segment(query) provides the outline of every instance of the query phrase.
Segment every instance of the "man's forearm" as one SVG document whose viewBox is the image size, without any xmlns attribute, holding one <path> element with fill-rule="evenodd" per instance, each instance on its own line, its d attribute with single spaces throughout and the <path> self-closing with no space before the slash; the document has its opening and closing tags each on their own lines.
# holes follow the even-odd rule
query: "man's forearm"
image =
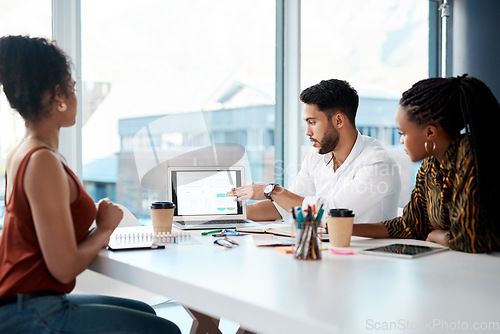
<svg viewBox="0 0 500 334">
<path fill-rule="evenodd" d="M 252 220 L 259 221 L 265 221 L 282 219 L 281 215 L 273 203 L 269 200 L 265 200 L 257 203 L 253 204 L 247 206 L 247 217 Z M 288 211 L 297 206 L 301 206 L 304 198 L 289 191 L 277 185 L 271 194 L 271 199 L 282 208 Z"/>
<path fill-rule="evenodd" d="M 247 205 L 247 215 L 248 219 L 256 221 L 267 221 L 278 220 L 282 218 L 280 214 L 274 205 L 271 201 L 265 200 L 267 201 L 261 201 L 254 204 Z"/>
<path fill-rule="evenodd" d="M 288 212 L 293 208 L 298 206 L 302 206 L 303 200 L 304 202 L 304 197 L 297 195 L 278 185 L 275 189 L 271 194 L 271 198 L 282 208 Z"/>
</svg>

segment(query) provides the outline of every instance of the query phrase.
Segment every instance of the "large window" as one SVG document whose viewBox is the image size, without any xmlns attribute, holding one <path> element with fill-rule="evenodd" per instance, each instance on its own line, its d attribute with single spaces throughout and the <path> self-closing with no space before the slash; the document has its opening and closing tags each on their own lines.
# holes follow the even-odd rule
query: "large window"
<svg viewBox="0 0 500 334">
<path fill-rule="evenodd" d="M 164 167 L 168 164 L 241 164 L 247 167 L 247 181 L 269 182 L 275 179 L 276 153 L 276 127 L 282 128 L 282 120 L 275 120 L 275 103 L 277 46 L 276 0 L 236 0 L 186 1 L 81 0 L 81 27 L 82 123 L 77 125 L 82 131 L 82 155 L 84 185 L 95 200 L 108 196 L 126 206 L 140 218 L 148 218 L 148 206 L 151 201 L 166 199 Z M 361 133 L 378 138 L 400 164 L 403 177 L 402 205 L 413 184 L 414 167 L 403 153 L 395 127 L 393 115 L 400 95 L 416 81 L 428 76 L 429 0 L 302 0 L 300 12 L 300 44 L 300 73 L 285 78 L 286 82 L 301 77 L 301 90 L 328 77 L 348 80 L 358 91 L 360 96 L 357 125 Z M 51 17 L 51 0 L 3 0 L 0 5 L 0 34 L 23 34 L 50 37 L 52 20 L 65 23 L 66 17 Z M 9 109 L 4 97 L 0 95 L 0 163 L 2 170 L 6 153 L 24 134 L 23 121 Z M 305 135 L 302 155 L 310 148 Z M 300 116 L 284 110 L 285 119 Z M 284 147 L 291 146 L 291 141 L 284 138 Z M 285 44 L 285 63 L 290 52 Z M 298 3 L 285 1 L 285 6 Z M 78 44 L 80 36 L 74 36 Z"/>
<path fill-rule="evenodd" d="M 51 38 L 52 35 L 51 0 L 2 0 L 0 3 L 0 36 L 11 35 L 28 35 L 34 37 L 40 37 Z M 5 159 L 8 152 L 25 134 L 24 122 L 15 110 L 12 110 L 2 90 L 0 90 L 0 197 L 0 226 L 3 225 L 5 182 L 4 174 L 5 172 Z"/>
<path fill-rule="evenodd" d="M 394 119 L 394 115 L 401 94 L 416 82 L 427 77 L 429 70 L 429 1 L 421 0 L 309 0 L 302 1 L 301 18 L 301 88 L 306 88 L 324 79 L 336 78 L 346 80 L 359 92 L 360 103 L 355 123 L 362 134 L 377 138 L 386 148 L 399 164 L 402 176 L 402 190 L 400 206 L 406 204 L 414 183 L 415 167 L 403 151 Z M 303 154 L 310 149 L 310 143 L 304 135 Z"/>
<path fill-rule="evenodd" d="M 149 217 L 148 205 L 151 201 L 165 199 L 165 166 L 175 164 L 244 164 L 247 168 L 247 180 L 268 181 L 273 180 L 274 156 L 273 138 L 274 122 L 275 54 L 275 1 L 264 0 L 165 1 L 161 0 L 140 1 L 84 0 L 82 4 L 82 51 L 83 113 L 82 142 L 83 148 L 83 177 L 85 185 L 96 201 L 107 189 L 111 198 L 125 205 L 138 217 Z"/>
</svg>

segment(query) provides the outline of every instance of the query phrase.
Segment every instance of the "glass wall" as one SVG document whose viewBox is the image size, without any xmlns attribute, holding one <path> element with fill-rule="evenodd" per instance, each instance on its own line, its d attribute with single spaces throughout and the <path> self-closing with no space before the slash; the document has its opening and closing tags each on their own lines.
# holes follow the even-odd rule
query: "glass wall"
<svg viewBox="0 0 500 334">
<path fill-rule="evenodd" d="M 386 148 L 400 165 L 402 177 L 402 190 L 400 206 L 406 204 L 414 183 L 415 167 L 403 151 L 394 119 L 394 115 L 401 94 L 419 80 L 428 77 L 429 59 L 429 1 L 423 0 L 309 0 L 302 1 L 301 16 L 301 84 L 303 89 L 315 84 L 324 79 L 336 78 L 348 81 L 358 92 L 360 99 L 356 122 L 359 132 L 377 138 Z M 308 138 L 304 135 L 303 154 L 311 148 Z"/>
<path fill-rule="evenodd" d="M 2 0 L 0 3 L 0 36 L 11 35 L 28 35 L 34 37 L 40 37 L 51 38 L 52 34 L 51 0 Z M 24 122 L 15 110 L 11 109 L 9 104 L 2 89 L 0 91 L 0 179 L 0 226 L 3 225 L 5 182 L 5 159 L 8 152 L 25 135 L 24 126 Z"/>
<path fill-rule="evenodd" d="M 139 1 L 85 0 L 82 4 L 82 50 L 83 116 L 82 137 L 83 179 L 88 192 L 97 200 L 105 194 L 129 208 L 137 217 L 149 217 L 148 205 L 152 201 L 165 199 L 165 166 L 175 164 L 244 164 L 247 168 L 247 181 L 269 182 L 273 179 L 274 157 L 273 136 L 274 124 L 275 54 L 275 1 L 259 0 L 164 1 L 160 0 Z"/>
</svg>

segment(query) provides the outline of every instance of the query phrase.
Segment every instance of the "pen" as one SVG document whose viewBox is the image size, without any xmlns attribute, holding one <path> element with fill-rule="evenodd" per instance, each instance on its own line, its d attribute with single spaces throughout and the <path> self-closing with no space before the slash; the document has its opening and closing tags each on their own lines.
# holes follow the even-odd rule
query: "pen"
<svg viewBox="0 0 500 334">
<path fill-rule="evenodd" d="M 222 230 L 224 231 L 223 234 L 225 232 L 233 234 L 239 234 L 239 232 L 227 229 Z"/>
<path fill-rule="evenodd" d="M 299 211 L 297 215 L 297 220 L 296 220 L 299 224 L 299 222 L 303 222 L 304 220 L 304 216 L 302 212 L 303 211 Z"/>
<path fill-rule="evenodd" d="M 224 232 L 222 231 L 224 230 L 220 229 L 218 230 L 203 232 L 202 231 L 201 235 L 206 235 L 214 233 Z"/>
<path fill-rule="evenodd" d="M 226 237 L 228 236 L 224 233 L 215 233 L 211 234 L 213 237 Z"/>
<path fill-rule="evenodd" d="M 324 204 L 322 203 L 319 208 L 318 211 L 318 212 L 322 209 Z"/>
<path fill-rule="evenodd" d="M 213 233 L 215 234 L 210 234 L 214 237 L 227 237 L 229 236 L 225 233 Z M 231 237 L 236 236 L 243 236 L 248 234 L 246 233 L 244 233 L 236 232 L 232 234 Z"/>
<path fill-rule="evenodd" d="M 325 211 L 321 208 L 319 211 L 315 221 L 318 222 L 320 222 L 323 214 L 324 212 Z"/>
<path fill-rule="evenodd" d="M 316 222 L 322 221 L 321 220 L 324 210 L 322 209 L 323 207 L 323 203 L 322 203 L 319 208 L 318 213 L 318 214 L 315 219 Z"/>
</svg>

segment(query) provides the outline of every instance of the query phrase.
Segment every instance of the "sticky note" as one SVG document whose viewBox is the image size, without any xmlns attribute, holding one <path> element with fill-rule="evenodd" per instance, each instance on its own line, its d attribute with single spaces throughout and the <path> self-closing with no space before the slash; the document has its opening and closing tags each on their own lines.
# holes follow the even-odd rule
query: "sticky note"
<svg viewBox="0 0 500 334">
<path fill-rule="evenodd" d="M 356 253 L 353 250 L 349 249 L 330 249 L 330 253 L 332 254 L 343 255 L 353 255 Z"/>
<path fill-rule="evenodd" d="M 275 250 L 280 253 L 286 254 L 290 254 L 293 253 L 293 246 L 282 246 L 278 247 L 275 247 Z"/>
</svg>

